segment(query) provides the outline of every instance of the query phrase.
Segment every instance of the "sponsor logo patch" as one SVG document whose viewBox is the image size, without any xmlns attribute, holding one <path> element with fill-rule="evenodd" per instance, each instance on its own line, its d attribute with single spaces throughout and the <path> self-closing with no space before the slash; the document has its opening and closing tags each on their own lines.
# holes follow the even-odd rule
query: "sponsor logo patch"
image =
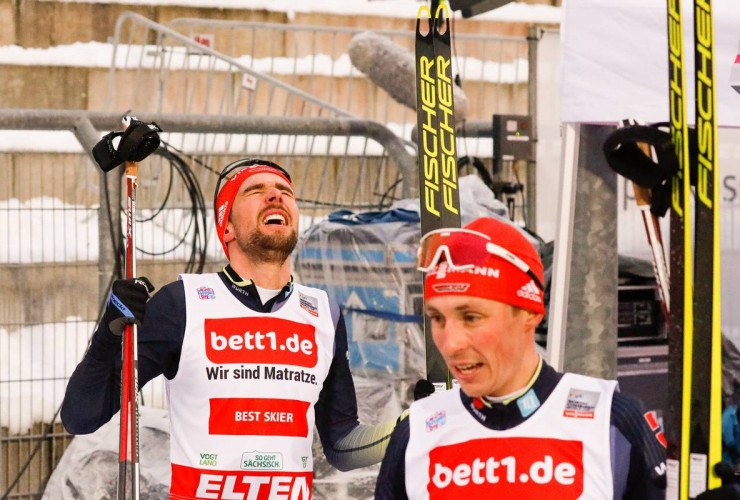
<svg viewBox="0 0 740 500">
<path fill-rule="evenodd" d="M 299 292 L 299 299 L 300 307 L 305 310 L 310 314 L 318 318 L 318 299 L 307 295 L 305 295 Z"/>
<path fill-rule="evenodd" d="M 568 418 L 589 419 L 593 419 L 598 401 L 600 396 L 600 392 L 580 390 L 571 387 L 564 411 L 563 416 Z"/>
<path fill-rule="evenodd" d="M 448 273 L 464 273 L 488 277 L 499 278 L 500 274 L 500 270 L 496 268 L 476 266 L 469 269 L 457 269 L 451 270 L 446 262 L 441 262 L 434 271 L 437 279 L 444 279 Z"/>
<path fill-rule="evenodd" d="M 661 425 L 658 421 L 655 411 L 649 411 L 644 414 L 644 417 L 659 443 L 665 448 L 667 448 L 667 442 Z"/>
<path fill-rule="evenodd" d="M 542 298 L 540 294 L 540 290 L 535 283 L 534 280 L 530 280 L 530 282 L 521 287 L 517 292 L 517 296 L 530 300 L 537 303 L 542 303 Z"/>
<path fill-rule="evenodd" d="M 201 452 L 199 455 L 199 465 L 212 466 L 218 466 L 218 455 L 214 453 L 208 453 Z"/>
<path fill-rule="evenodd" d="M 469 289 L 470 285 L 469 283 L 438 283 L 431 286 L 436 292 L 441 293 L 450 293 L 448 292 L 457 293 L 464 293 Z"/>
<path fill-rule="evenodd" d="M 430 452 L 427 490 L 431 499 L 444 498 L 511 498 L 521 499 L 554 498 L 561 500 L 578 499 L 583 492 L 583 442 L 557 439 L 516 437 L 478 439 L 435 448 Z"/>
<path fill-rule="evenodd" d="M 200 287 L 196 289 L 198 294 L 199 299 L 204 300 L 211 300 L 215 299 L 215 294 L 213 289 L 208 287 Z"/>
<path fill-rule="evenodd" d="M 310 406 L 310 402 L 295 400 L 283 399 L 249 398 L 213 398 L 209 400 L 210 407 L 208 431 L 212 435 L 254 435 L 304 437 L 308 436 L 307 412 Z"/>
<path fill-rule="evenodd" d="M 445 425 L 446 423 L 446 411 L 442 410 L 436 412 L 426 419 L 425 423 L 426 425 L 426 431 L 429 432 L 433 431 Z"/>
<path fill-rule="evenodd" d="M 230 318 L 205 319 L 204 325 L 205 329 L 205 350 L 208 360 L 216 364 L 245 363 L 280 364 L 305 367 L 310 368 L 316 366 L 318 360 L 314 326 L 278 318 L 259 318 L 242 317 Z"/>
<path fill-rule="evenodd" d="M 246 470 L 283 470 L 283 460 L 282 453 L 276 452 L 268 452 L 253 451 L 249 452 L 243 452 L 239 469 Z"/>
<path fill-rule="evenodd" d="M 520 411 L 520 414 L 525 418 L 532 414 L 539 408 L 541 404 L 536 394 L 535 393 L 534 389 L 530 389 L 524 396 L 520 397 L 517 401 L 517 405 Z"/>
<path fill-rule="evenodd" d="M 231 499 L 267 500 L 271 498 L 283 498 L 293 500 L 309 500 L 311 495 L 313 473 L 309 471 L 304 472 L 268 471 L 230 471 L 226 472 L 192 468 L 172 463 L 172 476 L 170 494 L 171 498 Z"/>
<path fill-rule="evenodd" d="M 229 203 L 230 202 L 226 201 L 218 208 L 218 219 L 217 224 L 219 227 L 222 226 L 227 207 L 228 207 Z"/>
</svg>

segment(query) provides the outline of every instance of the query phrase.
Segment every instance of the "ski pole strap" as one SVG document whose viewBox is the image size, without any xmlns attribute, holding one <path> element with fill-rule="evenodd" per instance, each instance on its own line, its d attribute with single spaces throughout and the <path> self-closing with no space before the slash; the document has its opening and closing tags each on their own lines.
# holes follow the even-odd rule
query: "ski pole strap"
<svg viewBox="0 0 740 500">
<path fill-rule="evenodd" d="M 631 125 L 616 130 L 609 135 L 604 143 L 603 148 L 608 163 L 614 171 L 640 186 L 652 189 L 660 185 L 675 174 L 678 170 L 678 159 L 669 133 L 652 126 L 638 125 Z M 644 143 L 654 147 L 657 158 L 657 163 L 640 149 L 637 143 Z"/>
<path fill-rule="evenodd" d="M 101 170 L 108 172 L 125 162 L 140 162 L 156 150 L 160 144 L 159 132 L 163 130 L 154 122 L 147 124 L 133 118 L 124 132 L 111 132 L 102 137 L 93 149 L 93 155 Z M 116 147 L 112 140 L 120 136 L 120 141 Z"/>
</svg>

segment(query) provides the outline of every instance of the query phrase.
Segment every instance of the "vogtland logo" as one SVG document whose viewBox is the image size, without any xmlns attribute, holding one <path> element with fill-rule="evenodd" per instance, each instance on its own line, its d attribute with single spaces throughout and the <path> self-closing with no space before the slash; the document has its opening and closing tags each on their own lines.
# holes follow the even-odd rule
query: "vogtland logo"
<svg viewBox="0 0 740 500">
<path fill-rule="evenodd" d="M 583 492 L 583 442 L 541 438 L 489 438 L 469 441 L 436 448 L 431 451 L 428 474 L 429 480 L 427 487 L 430 498 L 460 498 L 464 495 L 474 495 L 480 498 L 556 498 L 560 500 L 578 499 Z"/>
<path fill-rule="evenodd" d="M 214 466 L 218 466 L 218 455 L 214 453 L 205 453 L 201 452 L 199 455 L 199 465 Z"/>
<path fill-rule="evenodd" d="M 533 280 L 530 280 L 530 282 L 523 286 L 517 291 L 517 295 L 524 298 L 538 303 L 542 302 L 539 289 Z"/>
</svg>

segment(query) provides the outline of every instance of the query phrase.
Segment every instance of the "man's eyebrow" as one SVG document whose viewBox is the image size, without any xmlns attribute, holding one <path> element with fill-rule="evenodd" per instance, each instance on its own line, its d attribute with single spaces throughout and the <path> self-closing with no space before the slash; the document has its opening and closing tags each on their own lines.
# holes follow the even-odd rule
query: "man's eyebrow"
<svg viewBox="0 0 740 500">
<path fill-rule="evenodd" d="M 243 193 L 247 193 L 249 192 L 263 190 L 273 185 L 279 189 L 293 193 L 293 189 L 287 184 L 283 182 L 275 182 L 274 184 L 260 183 L 252 185 L 244 189 Z"/>
<path fill-rule="evenodd" d="M 265 183 L 260 183 L 258 184 L 254 184 L 244 189 L 243 193 L 246 193 L 252 191 L 265 189 L 266 185 Z"/>
<path fill-rule="evenodd" d="M 471 305 L 467 304 L 461 304 L 463 305 L 456 306 L 454 309 L 455 312 L 463 312 L 468 311 L 474 309 Z M 428 313 L 432 312 L 439 313 L 440 311 L 434 307 L 432 306 L 427 306 L 429 305 L 425 306 L 425 311 Z"/>
<path fill-rule="evenodd" d="M 429 306 L 425 306 L 425 311 L 427 314 L 432 313 L 439 313 L 439 312 L 436 308 Z"/>
<path fill-rule="evenodd" d="M 293 190 L 291 186 L 283 182 L 277 182 L 276 181 L 275 186 L 283 190 L 290 191 L 292 194 Z"/>
<path fill-rule="evenodd" d="M 466 304 L 465 304 L 455 307 L 455 311 L 459 311 L 457 312 L 463 311 L 467 311 L 471 309 L 472 309 L 470 305 Z"/>
</svg>

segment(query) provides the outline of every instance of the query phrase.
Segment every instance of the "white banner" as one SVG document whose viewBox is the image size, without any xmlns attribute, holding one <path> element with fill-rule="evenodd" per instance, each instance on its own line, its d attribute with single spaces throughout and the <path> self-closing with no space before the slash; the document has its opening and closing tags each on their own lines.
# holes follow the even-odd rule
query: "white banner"
<svg viewBox="0 0 740 500">
<path fill-rule="evenodd" d="M 562 107 L 561 118 L 563 122 L 602 123 L 614 123 L 623 118 L 636 118 L 649 122 L 668 121 L 668 83 L 667 0 L 564 0 L 561 29 L 562 59 L 561 91 Z M 717 118 L 719 126 L 740 127 L 740 5 L 737 0 L 713 0 L 712 5 L 715 34 L 715 79 L 717 90 Z M 688 122 L 694 124 L 694 94 L 693 2 L 685 0 L 681 3 L 684 34 L 684 51 Z"/>
</svg>

